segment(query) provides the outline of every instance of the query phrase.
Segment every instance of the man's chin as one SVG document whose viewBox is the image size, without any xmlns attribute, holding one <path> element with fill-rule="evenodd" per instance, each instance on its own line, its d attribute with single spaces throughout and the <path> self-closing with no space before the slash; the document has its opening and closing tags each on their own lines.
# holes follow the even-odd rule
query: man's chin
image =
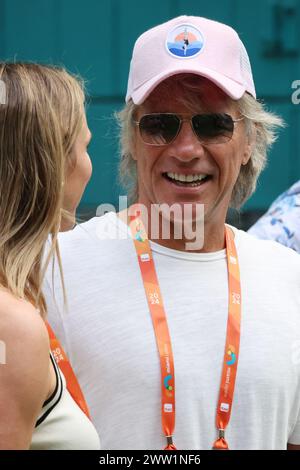
<svg viewBox="0 0 300 470">
<path fill-rule="evenodd" d="M 166 202 L 152 205 L 152 210 L 155 215 L 160 214 L 165 219 L 173 223 L 178 224 L 183 224 L 186 222 L 190 223 L 192 222 L 203 221 L 205 210 L 205 205 L 200 202 L 176 201 Z"/>
</svg>

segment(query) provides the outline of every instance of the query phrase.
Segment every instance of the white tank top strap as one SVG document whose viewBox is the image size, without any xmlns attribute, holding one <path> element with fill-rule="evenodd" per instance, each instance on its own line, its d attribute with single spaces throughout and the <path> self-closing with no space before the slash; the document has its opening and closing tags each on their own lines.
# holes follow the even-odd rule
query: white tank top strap
<svg viewBox="0 0 300 470">
<path fill-rule="evenodd" d="M 59 402 L 61 398 L 63 391 L 63 382 L 61 374 L 59 368 L 56 363 L 55 359 L 53 357 L 51 352 L 50 357 L 55 372 L 56 378 L 56 385 L 54 390 L 50 397 L 44 402 L 43 407 L 39 416 L 36 423 L 35 427 L 37 427 L 46 419 L 49 414 L 55 407 Z"/>
</svg>

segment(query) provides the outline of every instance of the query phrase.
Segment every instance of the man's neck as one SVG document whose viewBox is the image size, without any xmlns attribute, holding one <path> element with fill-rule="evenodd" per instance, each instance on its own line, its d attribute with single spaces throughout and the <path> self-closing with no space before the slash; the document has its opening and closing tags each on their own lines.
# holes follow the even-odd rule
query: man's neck
<svg viewBox="0 0 300 470">
<path fill-rule="evenodd" d="M 167 248 L 182 251 L 194 253 L 206 253 L 219 251 L 225 248 L 225 242 L 224 225 L 219 233 L 215 231 L 212 232 L 204 227 L 204 241 L 202 246 L 197 248 L 197 244 L 195 240 L 185 239 L 186 238 L 178 239 L 172 238 L 168 239 L 160 238 L 158 239 L 150 238 L 153 242 L 157 243 Z"/>
<path fill-rule="evenodd" d="M 161 214 L 154 214 L 148 209 L 145 213 L 141 212 L 139 216 L 143 223 L 149 239 L 161 245 L 174 250 L 192 252 L 206 253 L 219 251 L 225 248 L 225 218 L 221 220 L 217 219 L 201 220 L 189 222 L 179 222 L 175 223 L 169 219 L 163 218 Z M 125 214 L 127 211 L 124 212 L 125 219 L 127 218 Z"/>
<path fill-rule="evenodd" d="M 225 248 L 225 235 L 224 224 L 220 226 L 213 227 L 208 224 L 204 224 L 204 230 L 203 237 L 200 237 L 200 239 L 194 238 L 193 239 L 182 236 L 181 238 L 174 238 L 174 231 L 171 225 L 170 236 L 171 237 L 167 238 L 161 236 L 157 238 L 151 237 L 151 224 L 150 227 L 150 231 L 148 228 L 149 239 L 159 244 L 168 248 L 180 251 L 192 252 L 199 253 L 203 253 L 214 252 L 219 251 Z"/>
</svg>

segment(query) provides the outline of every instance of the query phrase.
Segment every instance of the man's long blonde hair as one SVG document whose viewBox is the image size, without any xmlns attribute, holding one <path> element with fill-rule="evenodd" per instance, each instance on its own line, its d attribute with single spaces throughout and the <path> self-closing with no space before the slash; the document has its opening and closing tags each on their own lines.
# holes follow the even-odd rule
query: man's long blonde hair
<svg viewBox="0 0 300 470">
<path fill-rule="evenodd" d="M 57 235 L 60 227 L 64 188 L 64 177 L 70 163 L 71 150 L 83 124 L 84 110 L 84 95 L 82 82 L 60 68 L 24 63 L 0 63 L 0 78 L 5 90 L 5 98 L 0 104 L 0 264 L 0 286 L 7 289 L 16 296 L 30 301 L 44 316 L 46 312 L 45 300 L 41 290 L 44 273 L 50 261 L 56 251 L 61 269 L 57 240 Z M 51 239 L 44 264 L 44 249 L 50 233 Z"/>
</svg>

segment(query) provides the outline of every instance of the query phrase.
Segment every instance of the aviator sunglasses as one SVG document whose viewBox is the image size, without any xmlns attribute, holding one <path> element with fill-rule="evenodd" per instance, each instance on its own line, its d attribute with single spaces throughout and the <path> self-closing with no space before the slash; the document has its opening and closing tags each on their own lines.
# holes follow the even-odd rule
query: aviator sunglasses
<svg viewBox="0 0 300 470">
<path fill-rule="evenodd" d="M 140 135 L 143 142 L 148 145 L 158 146 L 167 145 L 175 140 L 179 133 L 183 122 L 190 122 L 194 133 L 198 139 L 203 144 L 218 144 L 225 143 L 231 140 L 234 130 L 234 124 L 244 119 L 244 117 L 233 119 L 229 114 L 223 113 L 197 114 L 192 116 L 183 114 L 178 115 L 173 113 L 152 113 L 143 115 L 139 121 L 133 121 L 139 128 Z"/>
</svg>

